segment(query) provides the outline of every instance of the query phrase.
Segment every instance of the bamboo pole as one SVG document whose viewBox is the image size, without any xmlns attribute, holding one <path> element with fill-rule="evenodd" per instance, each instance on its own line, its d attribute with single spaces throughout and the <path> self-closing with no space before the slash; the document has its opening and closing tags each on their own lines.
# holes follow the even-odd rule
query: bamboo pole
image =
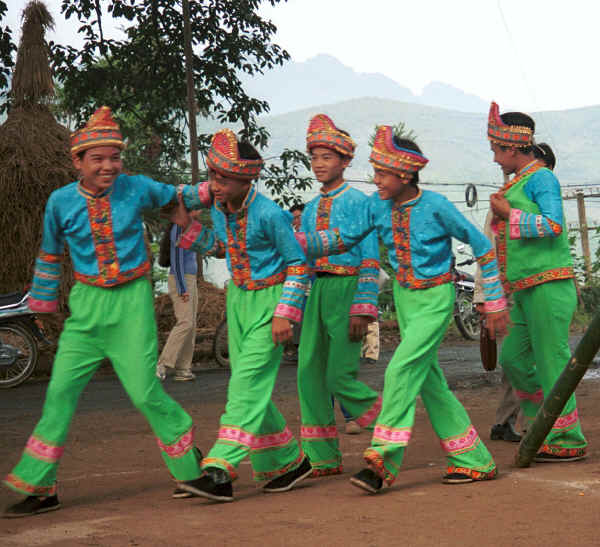
<svg viewBox="0 0 600 547">
<path fill-rule="evenodd" d="M 537 453 L 563 409 L 569 398 L 574 392 L 600 347 L 600 312 L 597 312 L 572 356 L 552 389 L 545 399 L 543 404 L 537 414 L 534 422 L 527 432 L 520 444 L 515 462 L 518 467 L 528 467 Z"/>
<path fill-rule="evenodd" d="M 589 239 L 584 197 L 583 191 L 576 194 L 577 198 L 577 201 L 581 242 L 586 274 L 586 282 L 590 284 L 592 276 Z"/>
</svg>

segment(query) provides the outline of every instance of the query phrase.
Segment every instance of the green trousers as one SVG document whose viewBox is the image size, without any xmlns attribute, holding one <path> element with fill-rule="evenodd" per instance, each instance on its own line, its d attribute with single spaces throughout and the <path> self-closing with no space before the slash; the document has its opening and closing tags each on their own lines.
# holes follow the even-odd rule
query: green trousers
<svg viewBox="0 0 600 547">
<path fill-rule="evenodd" d="M 376 392 L 357 379 L 362 341 L 352 343 L 349 338 L 349 312 L 356 292 L 357 276 L 327 276 L 317 278 L 314 283 L 305 309 L 299 348 L 298 371 L 298 387 L 302 421 L 301 432 L 302 448 L 311 461 L 315 476 L 342 472 L 342 455 L 340 451 L 334 412 L 331 401 L 332 394 L 360 426 L 372 428 L 381 407 L 381 399 Z"/>
<path fill-rule="evenodd" d="M 369 466 L 389 485 L 394 481 L 401 465 L 406 447 L 411 437 L 415 414 L 416 398 L 420 394 L 434 430 L 446 455 L 449 472 L 465 473 L 477 479 L 493 478 L 497 470 L 491 455 L 479 437 L 465 409 L 450 390 L 438 362 L 438 349 L 447 329 L 453 311 L 454 289 L 450 283 L 422 290 L 413 290 L 402 287 L 394 280 L 393 292 L 401 340 L 387 368 L 384 381 L 383 406 L 373 433 L 371 445 L 365 452 L 364 456 Z"/>
<path fill-rule="evenodd" d="M 513 293 L 514 305 L 511 311 L 512 326 L 508 335 L 503 342 L 499 360 L 519 399 L 525 420 L 531 424 L 543 401 L 544 395 L 549 393 L 572 355 L 568 344 L 569 328 L 576 305 L 576 290 L 572 279 L 548 282 Z M 545 441 L 541 451 L 556 455 L 573 455 L 584 453 L 587 443 L 583 435 L 578 415 L 575 396 L 572 394 Z"/>
<path fill-rule="evenodd" d="M 258 290 L 242 290 L 230 282 L 227 289 L 227 310 L 228 338 L 231 373 L 228 389 L 228 399 L 224 413 L 221 417 L 218 438 L 203 462 L 203 467 L 217 467 L 226 471 L 233 481 L 237 476 L 236 469 L 245 456 L 249 456 L 255 481 L 267 480 L 298 467 L 303 458 L 296 440 L 287 426 L 283 417 L 271 399 L 284 346 L 274 344 L 271 330 L 274 311 L 279 301 L 283 285 L 277 285 Z"/>
<path fill-rule="evenodd" d="M 61 334 L 41 418 L 28 441 L 21 460 L 3 482 L 12 489 L 30 495 L 45 496 L 55 494 L 57 468 L 64 448 L 69 428 L 79 397 L 104 358 L 110 359 L 117 375 L 133 403 L 145 416 L 153 429 L 164 460 L 173 477 L 178 480 L 191 480 L 202 474 L 193 443 L 192 419 L 164 390 L 155 373 L 157 358 L 157 339 L 151 286 L 146 278 L 139 279 L 108 289 L 76 283 L 70 293 L 69 302 L 71 313 Z M 109 426 L 113 418 L 108 410 L 105 423 Z"/>
</svg>

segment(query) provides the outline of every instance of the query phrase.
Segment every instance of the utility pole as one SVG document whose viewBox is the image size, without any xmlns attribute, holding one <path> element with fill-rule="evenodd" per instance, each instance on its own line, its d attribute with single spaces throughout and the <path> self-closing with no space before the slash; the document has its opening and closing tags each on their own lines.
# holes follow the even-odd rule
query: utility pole
<svg viewBox="0 0 600 547">
<path fill-rule="evenodd" d="M 188 116 L 191 162 L 192 178 L 191 183 L 195 185 L 198 181 L 199 172 L 196 119 L 196 104 L 194 83 L 193 70 L 193 55 L 191 35 L 190 10 L 189 0 L 182 0 L 184 27 L 184 47 L 187 89 Z"/>
</svg>

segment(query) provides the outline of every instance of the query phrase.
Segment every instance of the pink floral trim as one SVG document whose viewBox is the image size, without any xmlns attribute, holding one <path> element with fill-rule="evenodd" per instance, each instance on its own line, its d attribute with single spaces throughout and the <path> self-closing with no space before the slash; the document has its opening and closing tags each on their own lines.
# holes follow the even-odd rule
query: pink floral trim
<svg viewBox="0 0 600 547">
<path fill-rule="evenodd" d="M 376 420 L 381 410 L 382 406 L 382 397 L 378 396 L 375 402 L 371 408 L 361 416 L 355 419 L 355 422 L 362 428 L 366 427 Z"/>
<path fill-rule="evenodd" d="M 540 404 L 544 399 L 544 395 L 541 388 L 536 391 L 534 394 L 515 389 L 515 393 L 518 398 L 524 400 L 529 400 L 536 404 Z"/>
<path fill-rule="evenodd" d="M 218 439 L 235 442 L 246 446 L 252 450 L 259 450 L 278 447 L 286 445 L 294 438 L 287 425 L 282 432 L 258 436 L 233 426 L 222 426 L 219 430 Z"/>
<path fill-rule="evenodd" d="M 212 203 L 210 189 L 210 181 L 206 181 L 197 185 L 198 191 L 198 196 L 202 204 L 206 207 L 210 207 Z"/>
<path fill-rule="evenodd" d="M 293 306 L 288 305 L 279 303 L 276 307 L 274 315 L 277 317 L 288 319 L 298 323 L 302 322 L 302 310 Z"/>
<path fill-rule="evenodd" d="M 440 439 L 440 443 L 444 451 L 449 454 L 460 452 L 470 451 L 480 442 L 478 434 L 473 425 L 469 425 L 466 431 L 462 434 L 457 436 L 444 439 Z"/>
<path fill-rule="evenodd" d="M 385 426 L 377 425 L 373 434 L 373 438 L 387 443 L 392 443 L 405 446 L 409 443 L 412 433 L 412 427 L 402 428 L 389 428 Z"/>
<path fill-rule="evenodd" d="M 500 298 L 495 300 L 489 300 L 484 302 L 484 313 L 492 313 L 502 311 L 507 308 L 507 301 L 504 296 Z"/>
<path fill-rule="evenodd" d="M 302 248 L 303 251 L 306 255 L 307 251 L 307 241 L 306 234 L 303 232 L 297 232 L 293 235 L 295 235 L 296 239 Z"/>
<path fill-rule="evenodd" d="M 559 417 L 555 422 L 552 429 L 563 429 L 568 428 L 573 425 L 577 423 L 578 419 L 578 412 L 577 408 L 570 413 L 566 415 Z"/>
<path fill-rule="evenodd" d="M 194 437 L 194 429 L 193 427 L 182 435 L 177 442 L 169 445 L 164 444 L 161 440 L 157 438 L 157 442 L 161 450 L 167 454 L 170 458 L 177 458 L 184 455 L 193 447 Z"/>
<path fill-rule="evenodd" d="M 197 240 L 203 229 L 202 224 L 194 220 L 192 222 L 182 235 L 177 243 L 178 247 L 185 249 L 190 249 L 194 242 Z"/>
<path fill-rule="evenodd" d="M 376 305 L 370 304 L 353 304 L 350 309 L 350 316 L 367 316 L 375 318 L 379 317 L 378 316 L 378 310 Z"/>
<path fill-rule="evenodd" d="M 57 311 L 58 307 L 58 300 L 53 300 L 49 301 L 36 299 L 30 296 L 28 299 L 28 306 L 31 311 L 43 313 L 52 313 Z"/>
<path fill-rule="evenodd" d="M 521 239 L 520 223 L 521 219 L 522 211 L 518 209 L 511 208 L 509 216 L 509 235 L 510 239 Z"/>
<path fill-rule="evenodd" d="M 23 494 L 38 496 L 50 496 L 55 495 L 57 490 L 56 483 L 49 486 L 34 485 L 26 482 L 14 474 L 10 474 L 5 477 L 3 482 L 11 489 Z"/>
<path fill-rule="evenodd" d="M 301 426 L 300 435 L 303 440 L 320 440 L 328 438 L 337 438 L 337 428 L 335 425 L 327 426 L 319 426 L 311 425 L 309 426 Z"/>
<path fill-rule="evenodd" d="M 64 447 L 60 447 L 49 444 L 32 435 L 28 440 L 26 445 L 25 452 L 37 459 L 50 463 L 55 463 L 61 458 L 64 452 Z"/>
</svg>

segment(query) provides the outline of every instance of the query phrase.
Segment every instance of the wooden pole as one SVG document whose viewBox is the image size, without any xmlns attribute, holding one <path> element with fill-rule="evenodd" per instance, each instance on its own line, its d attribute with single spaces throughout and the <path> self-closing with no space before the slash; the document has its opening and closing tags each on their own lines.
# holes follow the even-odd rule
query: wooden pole
<svg viewBox="0 0 600 547">
<path fill-rule="evenodd" d="M 574 392 L 578 384 L 583 377 L 594 357 L 600 348 L 600 312 L 597 312 L 571 358 L 566 365 L 563 371 L 550 392 L 546 397 L 542 406 L 538 412 L 534 422 L 520 443 L 515 463 L 520 467 L 528 467 L 542 445 L 545 439 L 550 432 L 556 420 L 560 415 L 569 398 Z"/>
<path fill-rule="evenodd" d="M 576 196 L 578 209 L 580 235 L 586 275 L 586 280 L 589 284 L 591 280 L 592 274 L 591 266 L 590 249 L 587 223 L 586 216 L 584 196 L 583 192 L 577 192 Z"/>
<path fill-rule="evenodd" d="M 182 0 L 183 15 L 184 23 L 184 48 L 187 90 L 188 116 L 191 161 L 192 177 L 192 184 L 197 184 L 199 176 L 198 153 L 196 117 L 196 105 L 193 70 L 193 56 L 191 34 L 190 13 L 189 0 Z"/>
</svg>

